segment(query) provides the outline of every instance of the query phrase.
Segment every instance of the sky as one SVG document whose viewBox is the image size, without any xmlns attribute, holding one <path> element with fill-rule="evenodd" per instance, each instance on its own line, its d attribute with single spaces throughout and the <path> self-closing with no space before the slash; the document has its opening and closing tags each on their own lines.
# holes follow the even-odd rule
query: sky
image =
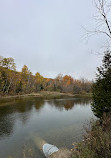
<svg viewBox="0 0 111 158">
<path fill-rule="evenodd" d="M 84 78 L 91 80 L 95 78 L 96 67 L 101 65 L 102 55 L 97 55 L 97 53 L 103 49 L 102 46 L 104 42 L 104 37 L 100 35 L 86 38 L 86 32 L 84 28 L 90 29 L 91 31 L 95 27 L 94 16 L 96 13 L 96 9 L 92 0 L 30 0 L 0 0 L 0 55 L 4 57 L 13 57 L 17 66 L 17 70 L 20 71 L 24 64 L 27 65 L 30 70 L 34 74 L 38 72 L 45 77 L 54 78 L 59 74 L 70 75 L 75 78 L 79 79 Z"/>
</svg>

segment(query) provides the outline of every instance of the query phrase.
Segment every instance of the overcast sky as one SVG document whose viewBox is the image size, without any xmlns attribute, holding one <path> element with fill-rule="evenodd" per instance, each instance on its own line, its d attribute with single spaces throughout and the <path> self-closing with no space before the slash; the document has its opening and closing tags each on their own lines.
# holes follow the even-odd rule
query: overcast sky
<svg viewBox="0 0 111 158">
<path fill-rule="evenodd" d="M 94 20 L 94 16 L 96 12 L 95 7 L 92 0 L 0 0 L 0 54 L 4 57 L 13 57 L 17 65 L 17 69 L 19 72 L 25 63 L 33 73 L 39 72 L 45 77 L 49 77 L 54 78 L 60 73 L 64 75 L 66 74 L 71 75 L 75 78 L 79 78 L 83 77 L 91 80 L 95 78 L 96 67 L 100 66 L 102 57 L 94 54 L 101 49 L 101 47 L 104 41 L 102 36 L 100 37 L 95 36 L 87 40 L 83 37 L 87 34 L 83 28 L 85 27 L 92 30 L 95 26 Z"/>
</svg>

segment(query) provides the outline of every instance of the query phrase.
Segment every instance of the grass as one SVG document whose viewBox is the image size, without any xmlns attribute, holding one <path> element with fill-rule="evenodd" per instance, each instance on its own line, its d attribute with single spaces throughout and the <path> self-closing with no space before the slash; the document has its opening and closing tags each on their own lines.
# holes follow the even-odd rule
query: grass
<svg viewBox="0 0 111 158">
<path fill-rule="evenodd" d="M 8 95 L 2 96 L 0 96 L 0 98 L 16 98 L 29 97 L 55 97 L 68 96 L 72 97 L 75 96 L 74 94 L 66 93 L 55 92 L 47 91 L 41 91 L 37 93 L 23 94 L 21 94 L 9 96 Z"/>
<path fill-rule="evenodd" d="M 0 99 L 4 99 L 5 97 L 5 99 L 14 98 L 19 98 L 34 97 L 42 97 L 46 98 L 50 97 L 51 98 L 66 97 L 92 97 L 92 94 L 90 93 L 84 93 L 78 94 L 66 93 L 62 93 L 54 91 L 41 91 L 37 93 L 24 94 L 12 95 L 8 95 L 0 96 Z"/>
<path fill-rule="evenodd" d="M 74 148 L 72 149 L 72 153 L 71 158 L 110 158 L 111 156 L 111 118 L 105 116 L 102 121 L 100 120 L 95 121 L 97 122 L 91 122 L 90 126 L 91 128 L 90 130 L 86 129 L 86 134 L 85 134 L 83 142 L 77 143 L 79 144 L 74 144 Z"/>
</svg>

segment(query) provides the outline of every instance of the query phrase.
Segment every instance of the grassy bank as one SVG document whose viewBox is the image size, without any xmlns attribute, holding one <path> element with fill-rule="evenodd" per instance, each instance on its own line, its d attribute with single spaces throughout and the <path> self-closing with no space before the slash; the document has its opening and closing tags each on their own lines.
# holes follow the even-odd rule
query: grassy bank
<svg viewBox="0 0 111 158">
<path fill-rule="evenodd" d="M 25 94 L 21 94 L 9 96 L 9 95 L 0 96 L 0 99 L 4 99 L 7 98 L 5 99 L 12 98 L 16 98 L 31 97 L 44 97 L 45 98 L 49 97 L 53 98 L 64 97 L 92 97 L 92 95 L 93 94 L 89 93 L 76 94 L 66 93 L 55 92 L 49 91 L 41 91 L 37 93 Z"/>
<path fill-rule="evenodd" d="M 92 122 L 90 125 L 91 130 L 86 130 L 86 134 L 85 134 L 83 142 L 81 142 L 77 144 L 73 144 L 74 146 L 73 150 L 72 148 L 72 153 L 71 158 L 110 158 L 111 156 L 111 118 L 109 117 L 104 117 L 104 120 L 103 118 L 102 122 L 99 120 L 95 121 L 97 122 Z"/>
</svg>

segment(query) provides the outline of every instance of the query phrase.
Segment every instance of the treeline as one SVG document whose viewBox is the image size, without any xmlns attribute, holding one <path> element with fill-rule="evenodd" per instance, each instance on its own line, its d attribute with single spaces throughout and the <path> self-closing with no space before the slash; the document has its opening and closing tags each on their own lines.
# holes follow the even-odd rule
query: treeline
<svg viewBox="0 0 111 158">
<path fill-rule="evenodd" d="M 70 76 L 66 75 L 64 76 L 60 74 L 54 79 L 46 78 L 44 78 L 38 71 L 34 76 L 32 73 L 25 64 L 20 72 L 17 72 L 16 69 L 16 65 L 13 58 L 3 58 L 1 55 L 0 57 L 0 94 L 3 95 L 7 94 L 8 95 L 20 94 L 24 94 L 41 91 L 43 90 L 46 91 L 55 91 L 69 93 L 75 93 L 73 94 L 80 93 L 90 93 L 91 91 L 92 82 L 88 81 L 84 79 L 78 80 L 74 79 Z"/>
</svg>

